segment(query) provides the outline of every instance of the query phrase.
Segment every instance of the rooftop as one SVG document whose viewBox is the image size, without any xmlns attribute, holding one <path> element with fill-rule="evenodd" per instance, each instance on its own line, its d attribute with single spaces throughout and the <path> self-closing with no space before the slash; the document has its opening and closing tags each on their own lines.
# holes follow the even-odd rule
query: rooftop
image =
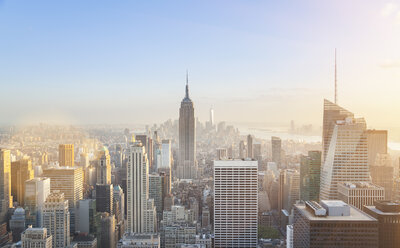
<svg viewBox="0 0 400 248">
<path fill-rule="evenodd" d="M 381 187 L 372 183 L 366 182 L 343 182 L 342 184 L 343 186 L 351 189 L 360 188 L 377 189 L 383 189 L 383 187 Z"/>
<path fill-rule="evenodd" d="M 315 216 L 313 211 L 309 208 L 307 208 L 305 204 L 296 204 L 295 206 L 305 217 L 311 221 L 344 221 L 348 222 L 353 221 L 375 221 L 375 219 L 374 218 L 355 208 L 349 205 L 350 209 L 350 215 L 346 216 L 332 216 L 328 215 L 324 216 Z M 339 207 L 343 206 L 343 202 L 339 201 L 324 201 L 331 207 Z"/>
</svg>

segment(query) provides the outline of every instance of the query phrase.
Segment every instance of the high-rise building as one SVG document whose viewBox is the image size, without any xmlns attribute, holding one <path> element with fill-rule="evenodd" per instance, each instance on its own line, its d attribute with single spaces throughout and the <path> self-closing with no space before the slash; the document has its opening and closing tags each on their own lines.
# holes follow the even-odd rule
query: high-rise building
<svg viewBox="0 0 400 248">
<path fill-rule="evenodd" d="M 68 209 L 68 201 L 64 197 L 64 193 L 60 193 L 60 191 L 56 190 L 47 197 L 44 205 L 42 214 L 43 218 L 43 227 L 45 227 L 52 236 L 52 248 L 64 248 L 70 244 L 70 217 Z"/>
<path fill-rule="evenodd" d="M 59 164 L 60 166 L 64 166 L 73 167 L 74 165 L 74 145 L 72 144 L 60 144 L 59 147 Z"/>
<path fill-rule="evenodd" d="M 210 118 L 209 122 L 210 120 L 210 125 L 213 127 L 215 125 L 214 118 L 214 112 L 213 108 L 210 108 Z"/>
<path fill-rule="evenodd" d="M 272 162 L 275 162 L 278 166 L 279 168 L 281 165 L 282 151 L 281 147 L 281 143 L 282 143 L 280 138 L 278 137 L 272 136 L 274 137 L 271 137 L 272 156 Z"/>
<path fill-rule="evenodd" d="M 319 204 L 314 201 L 308 201 L 304 204 L 296 204 L 294 208 L 293 233 L 293 247 L 315 248 L 326 247 L 340 247 L 351 248 L 378 247 L 378 225 L 377 220 L 357 209 L 341 201 L 323 201 Z"/>
<path fill-rule="evenodd" d="M 245 144 L 246 143 L 242 140 L 241 142 L 240 140 L 239 147 L 239 158 L 243 159 L 246 158 L 247 158 L 247 150 Z"/>
<path fill-rule="evenodd" d="M 375 201 L 384 200 L 385 192 L 384 188 L 367 182 L 360 182 L 356 183 L 347 182 L 338 184 L 338 199 L 359 209 L 362 210 L 365 205 L 369 206 L 373 205 Z"/>
<path fill-rule="evenodd" d="M 9 223 L 9 226 L 12 233 L 13 238 L 13 242 L 17 242 L 21 240 L 21 233 L 26 229 L 25 226 L 26 222 L 25 221 L 25 211 L 23 208 L 19 207 L 17 208 L 16 208 L 13 214 Z"/>
<path fill-rule="evenodd" d="M 162 160 L 161 166 L 158 166 L 158 168 L 171 168 L 172 162 L 171 142 L 171 141 L 167 139 L 166 140 L 162 140 Z"/>
<path fill-rule="evenodd" d="M 104 146 L 97 154 L 97 166 L 96 170 L 97 174 L 97 184 L 111 184 L 111 168 L 110 157 L 108 149 Z"/>
<path fill-rule="evenodd" d="M 88 154 L 83 152 L 83 153 L 80 154 L 80 166 L 84 168 L 84 171 L 88 166 L 89 168 L 90 163 Z"/>
<path fill-rule="evenodd" d="M 300 200 L 300 174 L 298 171 L 291 169 L 286 169 L 285 172 L 285 192 L 284 197 L 287 198 L 283 201 L 287 204 L 285 204 L 285 209 L 289 212 L 291 212 L 291 210 L 298 200 Z"/>
<path fill-rule="evenodd" d="M 32 168 L 32 163 L 30 158 L 25 158 L 18 161 L 12 162 L 11 165 L 11 193 L 13 197 L 13 200 L 18 202 L 19 206 L 24 206 L 25 190 L 25 181 L 32 179 L 34 176 L 34 171 Z"/>
<path fill-rule="evenodd" d="M 115 248 L 116 246 L 116 242 L 115 237 L 116 239 L 115 233 L 115 229 L 116 225 L 114 215 L 109 215 L 109 213 L 102 213 L 100 217 L 100 227 L 97 233 L 97 236 L 99 240 L 100 248 Z"/>
<path fill-rule="evenodd" d="M 0 220 L 1 222 L 5 220 L 5 217 L 9 208 L 13 206 L 13 201 L 11 193 L 11 162 L 10 151 L 5 149 L 0 148 Z"/>
<path fill-rule="evenodd" d="M 118 223 L 124 220 L 125 218 L 124 214 L 125 210 L 125 203 L 124 205 L 125 199 L 125 195 L 122 189 L 119 185 L 115 185 L 113 191 L 113 197 L 114 205 L 113 209 L 117 223 Z"/>
<path fill-rule="evenodd" d="M 329 148 L 324 158 L 324 162 L 321 173 L 320 199 L 328 200 L 329 199 L 337 199 L 337 194 L 338 184 L 341 182 L 370 182 L 370 176 L 368 162 L 368 155 L 366 129 L 366 121 L 362 118 L 356 118 L 348 117 L 344 120 L 337 120 L 329 125 Z M 337 111 L 336 114 L 341 111 L 340 107 L 334 104 L 329 107 L 336 107 Z M 346 110 L 346 114 L 352 114 L 347 111 Z"/>
<path fill-rule="evenodd" d="M 189 92 L 188 79 L 187 77 L 186 86 L 186 94 L 184 99 L 182 100 L 180 109 L 179 118 L 179 161 L 176 176 L 181 179 L 193 179 L 197 177 L 196 145 L 195 123 L 194 110 L 194 106 L 192 101 L 189 97 Z"/>
<path fill-rule="evenodd" d="M 34 228 L 30 227 L 24 231 L 21 236 L 22 246 L 24 248 L 52 248 L 52 235 L 48 232 L 46 228 Z"/>
<path fill-rule="evenodd" d="M 79 200 L 83 199 L 83 172 L 82 167 L 62 167 L 56 168 L 45 169 L 42 176 L 50 178 L 50 187 L 51 191 L 58 190 L 63 193 L 66 200 L 68 200 L 70 216 L 71 218 L 70 224 L 71 232 L 75 232 L 75 225 L 76 219 L 75 213 L 77 206 Z"/>
<path fill-rule="evenodd" d="M 323 135 L 322 146 L 323 146 L 322 150 L 323 152 L 322 163 L 323 165 L 325 161 L 327 156 L 328 150 L 330 146 L 332 134 L 333 134 L 337 121 L 343 121 L 347 119 L 345 118 L 354 118 L 354 114 L 336 104 L 324 99 L 323 125 Z"/>
<path fill-rule="evenodd" d="M 254 158 L 253 149 L 253 136 L 249 134 L 247 137 L 247 154 L 248 158 Z"/>
<path fill-rule="evenodd" d="M 399 246 L 400 242 L 400 234 L 399 236 L 400 228 L 400 205 L 398 202 L 382 201 L 377 201 L 374 205 L 368 206 L 364 206 L 364 212 L 378 220 L 379 245 L 379 248 L 394 248 Z"/>
<path fill-rule="evenodd" d="M 300 199 L 304 201 L 308 200 L 317 201 L 319 200 L 320 188 L 320 183 L 321 161 L 321 151 L 309 151 L 307 156 L 302 156 L 300 166 Z"/>
<path fill-rule="evenodd" d="M 98 221 L 100 217 L 100 215 L 96 210 L 96 200 L 94 199 L 82 199 L 84 200 L 80 200 L 78 204 L 77 217 L 76 231 L 82 233 L 84 233 L 96 235 L 99 224 Z"/>
<path fill-rule="evenodd" d="M 249 160 L 222 160 L 218 161 L 214 161 L 214 225 L 215 247 L 256 247 L 258 239 L 257 233 L 258 223 L 258 162 Z"/>
<path fill-rule="evenodd" d="M 7 222 L 4 222 L 0 223 L 0 247 L 3 247 L 7 245 L 7 244 L 12 242 L 12 233 L 7 231 Z"/>
<path fill-rule="evenodd" d="M 113 197 L 114 193 L 112 184 L 96 184 L 96 211 L 99 212 L 106 212 L 110 214 L 111 215 L 114 213 L 113 208 Z"/>
<path fill-rule="evenodd" d="M 278 192 L 278 210 L 280 214 L 281 212 L 285 206 L 285 186 L 286 182 L 285 171 L 283 170 L 281 170 L 279 174 L 278 185 L 279 183 Z"/>
<path fill-rule="evenodd" d="M 394 168 L 392 165 L 392 160 L 390 155 L 388 154 L 377 154 L 375 157 L 375 163 L 372 165 L 370 165 L 370 169 L 371 177 L 373 183 L 382 187 L 384 187 L 385 191 L 385 200 L 391 200 L 393 197 L 394 175 Z"/>
<path fill-rule="evenodd" d="M 375 163 L 377 154 L 387 154 L 387 130 L 366 130 L 367 134 L 368 154 L 368 165 L 372 167 Z"/>
<path fill-rule="evenodd" d="M 154 220 L 156 217 L 156 210 L 149 200 L 149 179 L 148 181 L 149 167 L 147 157 L 144 146 L 139 142 L 135 142 L 130 145 L 128 160 L 127 187 L 127 231 L 137 233 L 154 232 L 156 223 Z"/>
<path fill-rule="evenodd" d="M 253 143 L 253 155 L 254 159 L 255 159 L 260 162 L 261 162 L 263 157 L 262 155 L 262 151 L 261 147 L 262 149 L 261 143 L 257 142 Z"/>
<path fill-rule="evenodd" d="M 41 214 L 43 206 L 47 198 L 50 193 L 50 178 L 38 177 L 33 179 L 25 181 L 25 208 L 27 212 L 26 221 L 27 225 L 31 225 L 34 227 L 42 227 L 42 219 Z"/>
<path fill-rule="evenodd" d="M 220 160 L 227 159 L 228 157 L 227 153 L 227 149 L 225 148 L 217 148 L 217 158 L 215 159 Z"/>
<path fill-rule="evenodd" d="M 157 220 L 161 220 L 163 211 L 163 189 L 162 178 L 160 175 L 156 174 L 150 174 L 149 177 L 149 198 L 154 199 L 154 204 L 156 208 L 157 216 Z"/>
</svg>

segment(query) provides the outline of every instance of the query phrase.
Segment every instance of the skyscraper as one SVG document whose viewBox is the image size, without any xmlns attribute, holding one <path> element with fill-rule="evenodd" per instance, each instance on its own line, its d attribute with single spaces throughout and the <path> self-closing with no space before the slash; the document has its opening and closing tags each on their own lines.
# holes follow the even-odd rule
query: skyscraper
<svg viewBox="0 0 400 248">
<path fill-rule="evenodd" d="M 375 162 L 372 166 L 370 163 L 370 170 L 372 181 L 373 183 L 382 187 L 384 187 L 385 191 L 385 199 L 387 200 L 391 200 L 393 196 L 394 176 L 394 168 L 392 165 L 392 160 L 390 155 L 388 154 L 377 154 L 375 157 Z"/>
<path fill-rule="evenodd" d="M 286 169 L 285 172 L 285 183 L 286 181 L 285 187 L 285 191 L 284 196 L 287 198 L 283 201 L 286 202 L 285 209 L 290 213 L 294 205 L 300 198 L 300 174 L 298 171 L 291 169 Z"/>
<path fill-rule="evenodd" d="M 59 147 L 59 164 L 60 166 L 64 166 L 73 167 L 74 165 L 74 145 L 72 144 L 60 144 Z"/>
<path fill-rule="evenodd" d="M 127 231 L 130 232 L 140 233 L 149 232 L 154 232 L 155 227 L 153 225 L 157 223 L 150 223 L 156 216 L 156 209 L 149 201 L 149 179 L 148 181 L 149 167 L 147 157 L 144 146 L 139 142 L 134 142 L 130 147 L 128 159 L 127 186 Z"/>
<path fill-rule="evenodd" d="M 177 177 L 181 179 L 193 179 L 197 177 L 196 145 L 195 125 L 194 108 L 192 100 L 189 98 L 189 94 L 188 77 L 186 79 L 186 94 L 184 99 L 182 100 L 180 109 L 179 118 L 179 161 L 177 171 Z"/>
<path fill-rule="evenodd" d="M 247 156 L 250 158 L 254 158 L 253 155 L 254 155 L 253 152 L 253 136 L 249 134 L 247 137 Z"/>
<path fill-rule="evenodd" d="M 52 168 L 44 170 L 43 176 L 50 178 L 51 191 L 58 190 L 63 193 L 66 200 L 68 200 L 70 216 L 71 216 L 71 220 L 70 225 L 72 233 L 75 231 L 75 213 L 77 206 L 79 200 L 83 199 L 83 171 L 81 167 L 61 167 L 59 168 Z"/>
<path fill-rule="evenodd" d="M 239 144 L 239 158 L 243 159 L 246 158 L 247 158 L 247 150 L 245 146 L 245 143 L 242 139 Z"/>
<path fill-rule="evenodd" d="M 111 170 L 110 157 L 108 149 L 104 146 L 97 154 L 97 166 L 96 170 L 97 174 L 97 184 L 111 184 Z"/>
<path fill-rule="evenodd" d="M 34 176 L 34 172 L 32 168 L 32 163 L 30 158 L 25 158 L 18 161 L 16 161 L 11 163 L 11 191 L 13 198 L 14 201 L 17 201 L 20 206 L 24 206 L 25 190 L 25 181 L 32 179 Z"/>
<path fill-rule="evenodd" d="M 213 108 L 210 108 L 210 123 L 211 127 L 213 127 L 215 123 L 214 122 L 214 112 Z"/>
<path fill-rule="evenodd" d="M 282 155 L 281 144 L 281 139 L 278 137 L 273 136 L 274 137 L 271 137 L 272 156 L 272 162 L 274 162 L 277 164 L 278 168 L 281 166 L 281 159 Z"/>
<path fill-rule="evenodd" d="M 168 139 L 164 139 L 166 140 L 162 140 L 162 161 L 161 165 L 158 166 L 158 168 L 171 168 L 172 160 L 171 145 L 171 141 Z"/>
<path fill-rule="evenodd" d="M 27 211 L 27 215 L 26 219 L 27 225 L 31 225 L 34 227 L 38 227 L 42 226 L 42 219 L 41 215 L 42 209 L 47 198 L 50 193 L 50 179 L 48 178 L 38 177 L 40 178 L 34 178 L 25 182 L 25 208 Z"/>
<path fill-rule="evenodd" d="M 64 197 L 64 193 L 60 193 L 60 191 L 56 190 L 48 196 L 43 208 L 43 227 L 45 227 L 53 237 L 52 242 L 54 248 L 64 248 L 70 244 L 70 217 L 68 209 L 68 201 Z"/>
<path fill-rule="evenodd" d="M 330 114 L 326 114 L 327 110 L 324 111 L 324 117 L 332 122 L 326 123 L 324 118 L 324 136 L 328 132 L 327 139 L 329 143 L 329 147 L 326 151 L 326 155 L 324 158 L 324 163 L 321 172 L 321 176 L 320 199 L 325 200 L 330 200 L 337 199 L 337 195 L 338 183 L 343 182 L 370 182 L 370 176 L 368 162 L 368 155 L 366 129 L 366 121 L 362 118 L 355 118 L 351 117 L 353 114 L 332 103 L 325 100 L 325 108 L 332 109 L 336 111 L 327 112 L 337 117 L 344 111 L 347 117 L 343 120 L 332 118 L 328 118 Z M 323 144 L 325 149 L 327 146 L 325 139 Z"/>
<path fill-rule="evenodd" d="M 215 247 L 223 248 L 224 247 L 256 247 L 258 239 L 257 233 L 258 223 L 258 162 L 249 160 L 222 160 L 218 161 L 214 161 L 214 223 Z"/>
<path fill-rule="evenodd" d="M 387 130 L 366 130 L 367 134 L 368 154 L 368 162 L 369 166 L 373 166 L 374 165 L 376 160 L 376 156 L 379 154 L 387 154 Z"/>
<path fill-rule="evenodd" d="M 323 124 L 323 138 L 322 143 L 323 149 L 322 147 L 323 152 L 322 163 L 324 164 L 328 151 L 330 144 L 331 137 L 337 121 L 340 120 L 344 121 L 345 119 L 349 117 L 354 118 L 354 114 L 336 104 L 324 99 L 324 103 Z"/>
<path fill-rule="evenodd" d="M 96 211 L 99 212 L 106 212 L 110 214 L 111 216 L 114 212 L 113 211 L 113 185 L 111 184 L 96 184 Z"/>
<path fill-rule="evenodd" d="M 157 215 L 157 219 L 161 221 L 163 210 L 163 191 L 162 176 L 161 176 L 157 174 L 150 174 L 149 177 L 149 198 L 154 199 L 154 204 L 156 208 Z"/>
<path fill-rule="evenodd" d="M 13 201 L 11 194 L 11 164 L 10 151 L 5 149 L 0 148 L 0 221 L 3 221 L 6 214 L 7 214 L 8 208 L 12 207 Z"/>
<path fill-rule="evenodd" d="M 319 200 L 320 188 L 320 183 L 321 161 L 321 151 L 309 151 L 307 156 L 302 156 L 300 166 L 300 199 L 304 201 L 308 200 L 317 201 Z"/>
</svg>

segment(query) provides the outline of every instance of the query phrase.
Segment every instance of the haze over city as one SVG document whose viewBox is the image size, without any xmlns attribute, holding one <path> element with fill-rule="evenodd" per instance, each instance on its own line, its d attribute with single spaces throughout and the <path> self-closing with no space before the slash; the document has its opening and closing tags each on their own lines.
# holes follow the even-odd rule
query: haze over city
<svg viewBox="0 0 400 248">
<path fill-rule="evenodd" d="M 47 122 L 80 124 L 119 123 L 151 123 L 178 118 L 176 110 L 185 81 L 185 72 L 188 68 L 192 98 L 196 100 L 196 115 L 202 120 L 208 119 L 208 110 L 212 106 L 219 121 L 288 125 L 290 120 L 321 127 L 322 98 L 333 99 L 334 61 L 334 48 L 338 49 L 338 91 L 340 104 L 367 118 L 369 127 L 394 129 L 400 125 L 400 117 L 390 112 L 397 111 L 400 73 L 400 35 L 399 6 L 397 2 L 375 1 L 309 1 L 278 3 L 259 1 L 211 1 L 193 2 L 181 1 L 155 2 L 119 1 L 115 3 L 104 1 L 33 1 L 0 1 L 0 10 L 1 82 L 3 94 L 0 103 L 9 107 L 0 110 L 2 124 L 17 124 Z"/>
</svg>

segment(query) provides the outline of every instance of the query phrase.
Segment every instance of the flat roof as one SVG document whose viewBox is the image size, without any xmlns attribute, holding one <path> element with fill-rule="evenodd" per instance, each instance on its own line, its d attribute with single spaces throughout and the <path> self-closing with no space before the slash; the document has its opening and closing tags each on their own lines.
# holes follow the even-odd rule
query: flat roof
<svg viewBox="0 0 400 248">
<path fill-rule="evenodd" d="M 348 205 L 348 204 L 340 200 L 322 200 L 320 201 L 326 205 L 326 206 L 331 207 L 343 207 Z"/>
<path fill-rule="evenodd" d="M 365 206 L 363 207 L 367 208 L 372 211 L 379 215 L 388 215 L 386 216 L 400 215 L 400 212 L 384 212 L 378 209 L 374 206 Z"/>
<path fill-rule="evenodd" d="M 233 167 L 258 167 L 258 161 L 254 160 L 250 160 L 244 159 L 245 160 L 239 159 L 228 159 L 224 160 L 215 160 L 214 163 L 214 168 Z"/>
<path fill-rule="evenodd" d="M 324 216 L 315 216 L 311 211 L 306 208 L 306 205 L 302 204 L 296 204 L 295 207 L 305 216 L 310 220 L 313 221 L 340 221 L 344 222 L 359 221 L 376 221 L 376 219 L 357 209 L 351 206 L 350 207 L 350 216 L 328 216 L 330 215 Z"/>
</svg>

